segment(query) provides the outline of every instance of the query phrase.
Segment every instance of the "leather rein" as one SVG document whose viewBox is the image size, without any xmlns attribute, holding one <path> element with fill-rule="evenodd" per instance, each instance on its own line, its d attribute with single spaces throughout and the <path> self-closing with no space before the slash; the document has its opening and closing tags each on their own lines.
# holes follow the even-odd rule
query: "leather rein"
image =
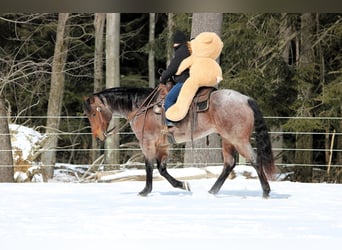
<svg viewBox="0 0 342 250">
<path fill-rule="evenodd" d="M 152 92 L 149 94 L 138 108 L 137 110 L 130 112 L 127 116 L 126 122 L 121 126 L 117 128 L 115 125 L 112 129 L 107 129 L 103 134 L 106 140 L 108 136 L 109 136 L 117 133 L 126 127 L 136 116 L 144 114 L 146 118 L 146 116 L 147 110 L 151 108 L 159 102 L 161 101 L 161 100 L 151 103 L 154 98 L 158 93 L 160 89 L 159 86 L 155 88 L 154 88 Z M 100 115 L 101 122 L 103 122 L 103 118 L 101 114 L 101 109 L 100 107 L 96 107 L 96 111 L 98 111 Z M 108 104 L 104 104 L 109 111 Z"/>
</svg>

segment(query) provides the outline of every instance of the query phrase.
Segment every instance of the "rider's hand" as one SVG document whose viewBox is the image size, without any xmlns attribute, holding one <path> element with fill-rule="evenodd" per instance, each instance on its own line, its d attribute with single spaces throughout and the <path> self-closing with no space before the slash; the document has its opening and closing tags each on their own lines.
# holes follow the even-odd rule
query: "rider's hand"
<svg viewBox="0 0 342 250">
<path fill-rule="evenodd" d="M 158 85 L 160 95 L 161 97 L 165 97 L 167 95 L 168 91 L 167 86 L 163 83 L 159 83 L 159 87 Z"/>
</svg>

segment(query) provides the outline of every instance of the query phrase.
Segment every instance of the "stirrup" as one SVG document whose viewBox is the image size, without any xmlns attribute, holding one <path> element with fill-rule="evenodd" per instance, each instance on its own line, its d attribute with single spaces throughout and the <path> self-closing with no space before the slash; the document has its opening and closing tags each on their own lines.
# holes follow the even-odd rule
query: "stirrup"
<svg viewBox="0 0 342 250">
<path fill-rule="evenodd" d="M 163 126 L 162 130 L 161 128 L 161 134 L 166 135 L 168 135 L 170 133 L 168 129 L 168 126 L 164 125 L 166 126 Z"/>
<path fill-rule="evenodd" d="M 167 127 L 165 124 L 161 130 L 161 134 L 166 135 L 169 143 L 172 144 L 177 144 L 177 142 L 175 140 L 174 136 L 173 131 L 169 131 L 168 125 Z"/>
</svg>

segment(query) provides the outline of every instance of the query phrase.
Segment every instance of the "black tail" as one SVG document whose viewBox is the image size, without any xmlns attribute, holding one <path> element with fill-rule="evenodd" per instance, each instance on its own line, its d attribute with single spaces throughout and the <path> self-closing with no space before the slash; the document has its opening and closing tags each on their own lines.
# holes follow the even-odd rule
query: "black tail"
<svg viewBox="0 0 342 250">
<path fill-rule="evenodd" d="M 271 141 L 268 133 L 268 129 L 265 122 L 262 114 L 255 100 L 249 98 L 248 103 L 254 113 L 254 123 L 256 136 L 257 156 L 257 162 L 258 166 L 263 167 L 266 174 L 271 179 L 275 169 L 274 164 L 274 160 L 272 150 Z"/>
</svg>

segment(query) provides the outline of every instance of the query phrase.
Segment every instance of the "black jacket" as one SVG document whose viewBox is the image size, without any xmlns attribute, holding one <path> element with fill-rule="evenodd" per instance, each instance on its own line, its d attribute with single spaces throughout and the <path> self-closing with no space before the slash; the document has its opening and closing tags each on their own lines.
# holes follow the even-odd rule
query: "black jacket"
<svg viewBox="0 0 342 250">
<path fill-rule="evenodd" d="M 180 82 L 184 83 L 185 81 L 189 76 L 189 69 L 184 70 L 180 75 L 175 75 L 180 64 L 183 60 L 184 59 L 191 55 L 190 54 L 187 44 L 188 43 L 184 43 L 174 48 L 174 56 L 166 70 L 163 72 L 160 78 L 160 83 L 166 83 L 172 76 L 175 83 Z"/>
</svg>

